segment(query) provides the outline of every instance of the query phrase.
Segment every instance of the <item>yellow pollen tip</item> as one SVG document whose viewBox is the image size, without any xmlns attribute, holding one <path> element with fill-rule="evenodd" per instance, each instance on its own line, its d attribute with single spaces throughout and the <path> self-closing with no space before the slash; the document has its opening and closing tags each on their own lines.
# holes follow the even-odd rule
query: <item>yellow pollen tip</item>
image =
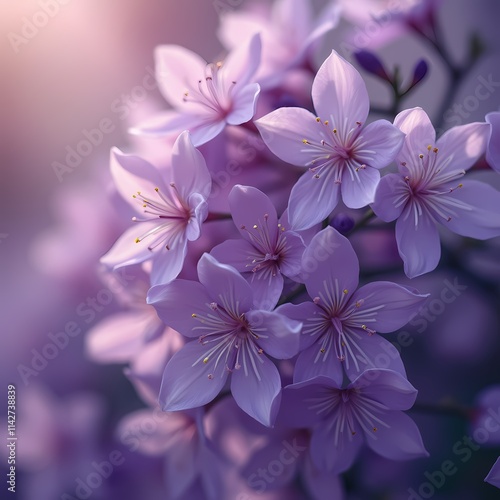
<svg viewBox="0 0 500 500">
<path fill-rule="evenodd" d="M 316 121 L 319 122 L 322 120 L 318 117 L 316 117 Z"/>
<path fill-rule="evenodd" d="M 458 188 L 462 188 L 463 186 L 463 185 L 461 182 L 458 186 Z"/>
<path fill-rule="evenodd" d="M 143 204 L 143 208 L 146 208 L 147 206 L 147 204 Z"/>
<path fill-rule="evenodd" d="M 423 154 L 419 154 L 419 158 L 422 159 L 424 158 L 424 155 Z"/>
<path fill-rule="evenodd" d="M 159 189 L 160 188 L 156 187 L 154 188 L 157 193 L 159 190 Z"/>
<path fill-rule="evenodd" d="M 348 290 L 346 289 L 344 289 L 343 292 L 345 295 L 348 294 Z"/>
<path fill-rule="evenodd" d="M 139 243 L 140 242 L 140 238 L 136 238 L 135 241 L 135 243 Z"/>
<path fill-rule="evenodd" d="M 133 198 L 137 198 L 136 197 L 135 193 L 134 195 L 132 195 Z"/>
<path fill-rule="evenodd" d="M 320 351 L 321 353 L 325 353 L 326 352 L 324 348 L 321 348 Z"/>
<path fill-rule="evenodd" d="M 253 229 L 258 229 L 258 227 L 255 223 L 255 225 L 253 225 Z"/>
<path fill-rule="evenodd" d="M 203 360 L 203 363 L 206 364 L 208 363 L 209 359 L 209 357 L 205 357 Z"/>
<path fill-rule="evenodd" d="M 138 193 L 136 194 L 141 195 L 141 192 L 139 191 L 136 192 Z"/>
<path fill-rule="evenodd" d="M 438 148 L 436 146 L 434 149 L 433 147 L 433 152 L 436 153 L 438 152 Z"/>
<path fill-rule="evenodd" d="M 305 144 L 309 144 L 308 140 L 306 139 L 302 139 L 302 142 Z"/>
<path fill-rule="evenodd" d="M 337 134 L 337 130 L 335 127 L 333 130 L 334 135 L 335 134 Z"/>
<path fill-rule="evenodd" d="M 430 145 L 427 146 L 428 151 L 430 151 L 432 148 L 432 146 Z"/>
<path fill-rule="evenodd" d="M 324 125 L 328 125 L 329 123 L 329 122 L 327 119 L 325 122 L 324 120 Z"/>
<path fill-rule="evenodd" d="M 361 327 L 362 327 L 362 329 L 366 330 L 367 329 L 366 325 L 363 324 Z"/>
<path fill-rule="evenodd" d="M 191 317 L 194 318 L 196 318 L 198 316 L 194 313 L 192 313 Z"/>
</svg>

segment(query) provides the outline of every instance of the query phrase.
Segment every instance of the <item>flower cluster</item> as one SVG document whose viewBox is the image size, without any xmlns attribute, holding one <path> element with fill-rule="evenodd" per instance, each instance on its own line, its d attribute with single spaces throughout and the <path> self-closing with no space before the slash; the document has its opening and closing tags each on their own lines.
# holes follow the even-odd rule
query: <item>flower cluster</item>
<svg viewBox="0 0 500 500">
<path fill-rule="evenodd" d="M 308 1 L 278 0 L 272 8 L 223 15 L 219 35 L 228 52 L 223 60 L 208 63 L 188 49 L 172 45 L 159 47 L 156 53 L 157 83 L 170 108 L 131 128 L 134 134 L 161 142 L 164 153 L 161 166 L 114 148 L 111 153 L 111 173 L 117 190 L 136 213 L 130 226 L 101 260 L 110 273 L 126 267 L 139 276 L 127 291 L 126 311 L 95 327 L 87 336 L 88 353 L 99 362 L 130 362 L 128 375 L 148 403 L 172 414 L 165 422 L 156 452 L 166 454 L 169 498 L 236 498 L 239 492 L 273 490 L 283 499 L 299 475 L 312 498 L 342 498 L 340 475 L 351 467 L 364 444 L 384 458 L 400 461 L 428 455 L 415 422 L 404 412 L 413 406 L 418 391 L 409 382 L 400 352 L 384 335 L 401 329 L 424 307 L 428 294 L 397 282 L 372 279 L 364 272 L 349 236 L 385 222 L 396 242 L 400 258 L 391 264 L 413 278 L 435 270 L 441 258 L 440 225 L 461 236 L 482 240 L 500 236 L 500 191 L 466 174 L 484 154 L 493 168 L 499 170 L 498 113 L 489 114 L 485 121 L 455 126 L 438 138 L 426 112 L 419 107 L 402 111 L 389 119 L 372 120 L 368 91 L 358 70 L 334 49 L 316 71 L 314 62 L 320 38 L 338 24 L 339 8 L 331 5 L 314 22 Z M 301 456 L 275 481 L 252 480 L 251 470 L 262 458 L 257 442 L 269 445 L 287 440 Z M 399 12 L 393 24 L 423 23 L 436 6 L 425 1 L 425 14 Z M 228 449 L 227 439 L 238 440 L 246 450 L 239 455 Z M 131 416 L 121 423 L 124 429 L 138 417 Z M 342 217 L 353 220 L 353 224 L 338 224 Z M 498 485 L 494 470 L 488 479 Z"/>
</svg>

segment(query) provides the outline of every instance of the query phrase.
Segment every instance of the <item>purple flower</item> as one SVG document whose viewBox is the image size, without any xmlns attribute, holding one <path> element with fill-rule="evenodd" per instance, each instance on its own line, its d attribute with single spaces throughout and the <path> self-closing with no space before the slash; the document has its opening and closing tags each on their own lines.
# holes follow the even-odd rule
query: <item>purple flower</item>
<svg viewBox="0 0 500 500">
<path fill-rule="evenodd" d="M 234 266 L 248 281 L 254 291 L 254 307 L 271 310 L 277 303 L 283 289 L 283 275 L 293 278 L 301 271 L 301 259 L 305 246 L 300 236 L 296 233 L 288 230 L 278 218 L 275 207 L 266 195 L 254 187 L 237 185 L 232 190 L 229 196 L 229 203 L 234 223 L 239 230 L 243 239 L 233 240 L 228 240 L 215 247 L 211 253 L 218 261 Z"/>
<path fill-rule="evenodd" d="M 317 116 L 302 108 L 281 108 L 270 113 L 255 122 L 266 144 L 274 154 L 291 164 L 308 167 L 309 172 L 303 175 L 292 189 L 289 202 L 289 217 L 293 230 L 306 229 L 326 218 L 338 203 L 340 195 L 348 208 L 361 208 L 372 202 L 380 176 L 379 170 L 389 164 L 395 157 L 403 143 L 404 135 L 386 120 L 379 120 L 363 127 L 369 112 L 369 100 L 365 84 L 356 69 L 333 50 L 330 55 L 319 69 L 312 86 L 312 97 Z"/>
<path fill-rule="evenodd" d="M 497 424 L 500 417 L 500 385 L 492 385 L 482 390 L 475 399 L 475 409 L 473 413 L 472 424 L 472 435 L 478 430 L 478 436 L 480 433 L 483 438 L 486 431 L 486 439 L 481 439 L 481 444 L 485 446 L 498 446 L 500 443 L 500 426 Z"/>
<path fill-rule="evenodd" d="M 224 62 L 209 64 L 192 51 L 176 45 L 159 46 L 156 51 L 156 77 L 160 90 L 167 101 L 172 105 L 173 109 L 156 116 L 132 129 L 132 133 L 156 136 L 164 136 L 187 129 L 191 132 L 194 145 L 199 146 L 216 137 L 227 125 L 237 125 L 247 122 L 253 117 L 260 86 L 256 83 L 252 83 L 252 78 L 260 63 L 261 42 L 258 34 L 229 54 Z"/>
<path fill-rule="evenodd" d="M 274 312 L 253 309 L 254 293 L 247 281 L 232 267 L 218 263 L 212 256 L 204 253 L 198 264 L 198 274 L 200 282 L 177 280 L 169 284 L 153 287 L 148 294 L 148 303 L 153 304 L 164 322 L 187 337 L 199 339 L 185 345 L 166 366 L 160 392 L 160 401 L 163 409 L 170 411 L 199 407 L 212 401 L 224 386 L 231 372 L 231 391 L 236 402 L 246 413 L 265 425 L 272 425 L 279 406 L 281 387 L 280 376 L 276 367 L 266 354 L 279 359 L 292 358 L 298 351 L 300 324 Z"/>
<path fill-rule="evenodd" d="M 397 284 L 386 282 L 373 282 L 358 289 L 359 262 L 353 248 L 347 239 L 330 226 L 315 236 L 302 257 L 303 277 L 308 294 L 314 300 L 296 305 L 287 303 L 279 307 L 277 311 L 293 319 L 303 322 L 300 353 L 295 367 L 294 382 L 301 382 L 320 375 L 328 376 L 341 385 L 343 377 L 342 365 L 351 381 L 367 368 L 389 368 L 405 375 L 405 370 L 398 352 L 390 342 L 379 336 L 376 332 L 386 333 L 394 331 L 406 324 L 419 309 L 426 297 Z"/>
<path fill-rule="evenodd" d="M 487 184 L 473 180 L 460 180 L 466 172 L 484 152 L 490 125 L 483 123 L 473 123 L 452 128 L 436 141 L 434 129 L 426 113 L 420 107 L 400 112 L 395 121 L 395 125 L 407 134 L 404 145 L 397 157 L 399 173 L 386 175 L 380 182 L 372 208 L 381 219 L 388 222 L 396 219 L 396 236 L 399 253 L 404 262 L 405 273 L 411 278 L 424 274 L 436 268 L 440 258 L 440 242 L 437 223 L 441 223 L 457 234 L 479 239 L 485 239 L 500 235 L 500 193 Z"/>
<path fill-rule="evenodd" d="M 187 243 L 199 238 L 202 224 L 208 213 L 207 200 L 211 187 L 211 178 L 203 156 L 192 145 L 189 134 L 186 130 L 179 137 L 174 145 L 172 157 L 171 182 L 166 179 L 156 168 L 141 158 L 123 154 L 116 148 L 111 151 L 111 171 L 120 194 L 140 213 L 144 214 L 142 218 L 134 217 L 134 226 L 126 230 L 107 254 L 100 261 L 108 266 L 115 269 L 153 259 L 151 278 L 153 284 L 169 282 L 177 276 L 182 269 L 187 250 Z"/>
<path fill-rule="evenodd" d="M 500 173 L 500 112 L 493 112 L 486 115 L 486 122 L 490 124 L 490 133 L 486 151 L 486 159 L 491 168 Z"/>
<path fill-rule="evenodd" d="M 310 0 L 278 0 L 271 5 L 262 4 L 256 8 L 251 4 L 249 9 L 229 12 L 222 17 L 218 35 L 223 44 L 229 49 L 233 49 L 243 43 L 256 33 L 260 33 L 262 38 L 262 61 L 254 79 L 264 88 L 275 87 L 280 84 L 287 71 L 306 63 L 311 51 L 318 40 L 338 24 L 340 10 L 336 4 L 332 2 L 318 17 L 316 21 L 313 20 L 313 11 Z"/>
<path fill-rule="evenodd" d="M 364 440 L 373 451 L 382 456 L 394 460 L 404 460 L 427 456 L 419 431 L 413 420 L 401 411 L 409 409 L 415 402 L 417 391 L 404 377 L 394 371 L 370 369 L 364 372 L 343 390 L 338 382 L 323 376 L 288 386 L 284 389 L 279 421 L 287 425 L 298 427 L 313 427 L 310 450 L 313 461 L 318 468 L 338 473 L 345 471 L 352 465 Z"/>
<path fill-rule="evenodd" d="M 499 457 L 493 466 L 485 479 L 485 482 L 487 482 L 497 487 L 498 488 L 500 488 L 500 457 Z"/>
</svg>

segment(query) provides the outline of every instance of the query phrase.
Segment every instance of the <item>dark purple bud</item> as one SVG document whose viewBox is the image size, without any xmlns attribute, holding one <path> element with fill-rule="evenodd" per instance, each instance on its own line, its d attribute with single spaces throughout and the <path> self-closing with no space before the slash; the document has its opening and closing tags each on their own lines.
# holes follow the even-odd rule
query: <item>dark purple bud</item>
<svg viewBox="0 0 500 500">
<path fill-rule="evenodd" d="M 374 53 L 367 51 L 363 50 L 355 53 L 354 55 L 358 63 L 363 69 L 372 74 L 376 76 L 389 82 L 392 82 L 386 71 L 382 63 L 378 57 Z"/>
<path fill-rule="evenodd" d="M 424 79 L 428 71 L 428 65 L 426 61 L 422 59 L 422 60 L 419 61 L 415 67 L 413 77 L 412 84 L 411 82 L 410 88 L 415 86 L 416 85 L 422 80 Z"/>
<path fill-rule="evenodd" d="M 334 215 L 330 223 L 330 225 L 342 234 L 346 234 L 350 232 L 353 228 L 355 224 L 354 219 L 348 215 L 344 213 L 339 213 Z"/>
</svg>

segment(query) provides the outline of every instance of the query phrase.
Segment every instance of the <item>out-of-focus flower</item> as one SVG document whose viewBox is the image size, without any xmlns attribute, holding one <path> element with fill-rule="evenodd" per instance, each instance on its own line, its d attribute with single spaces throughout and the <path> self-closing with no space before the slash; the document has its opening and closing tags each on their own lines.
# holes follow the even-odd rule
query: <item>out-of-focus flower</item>
<svg viewBox="0 0 500 500">
<path fill-rule="evenodd" d="M 422 441 L 419 430 L 413 420 L 401 411 L 409 409 L 415 402 L 417 391 L 403 376 L 390 370 L 382 370 L 368 369 L 343 390 L 340 384 L 327 377 L 322 376 L 288 386 L 284 389 L 279 419 L 283 424 L 298 427 L 313 427 L 311 442 L 311 454 L 314 464 L 321 469 L 339 473 L 348 469 L 354 461 L 364 440 L 373 451 L 384 457 L 395 460 L 405 460 L 428 456 Z"/>
<path fill-rule="evenodd" d="M 314 21 L 310 0 L 278 0 L 271 5 L 252 6 L 248 9 L 227 13 L 222 17 L 218 35 L 223 44 L 229 49 L 234 49 L 249 39 L 258 32 L 262 36 L 262 57 L 261 64 L 255 76 L 255 80 L 259 82 L 264 90 L 281 84 L 287 71 L 310 62 L 311 54 L 320 38 L 337 25 L 340 12 L 338 5 L 332 1 Z"/>
<path fill-rule="evenodd" d="M 351 37 L 353 43 L 358 47 L 378 47 L 389 43 L 409 32 L 416 30 L 426 33 L 433 27 L 435 13 L 442 0 L 358 0 L 354 2 L 350 0 L 339 0 L 342 15 L 357 27 Z"/>
<path fill-rule="evenodd" d="M 294 372 L 294 382 L 304 381 L 320 375 L 328 376 L 341 385 L 343 378 L 342 365 L 351 381 L 364 370 L 376 367 L 382 358 L 385 364 L 382 368 L 390 368 L 405 375 L 405 370 L 397 349 L 388 341 L 379 336 L 376 332 L 387 333 L 396 330 L 408 322 L 425 301 L 426 296 L 417 294 L 406 288 L 390 282 L 373 282 L 358 289 L 359 267 L 357 256 L 348 240 L 330 226 L 315 236 L 303 255 L 304 280 L 307 291 L 312 300 L 297 305 L 284 303 L 277 311 L 303 323 L 301 339 L 301 349 Z"/>
<path fill-rule="evenodd" d="M 481 443 L 483 446 L 498 446 L 500 443 L 500 426 L 497 424 L 500 417 L 500 385 L 494 385 L 484 389 L 476 396 L 474 404 L 475 407 L 473 415 L 472 424 L 473 433 L 477 428 L 487 432 L 488 439 Z"/>
<path fill-rule="evenodd" d="M 172 157 L 171 182 L 152 165 L 138 157 L 123 154 L 117 149 L 112 150 L 111 161 L 111 170 L 120 194 L 140 213 L 146 214 L 144 218 L 133 217 L 134 226 L 126 230 L 107 254 L 101 259 L 102 263 L 114 269 L 144 262 L 153 258 L 151 277 L 152 284 L 169 282 L 177 276 L 182 268 L 187 251 L 187 243 L 199 238 L 202 224 L 208 215 L 207 201 L 211 188 L 211 178 L 204 159 L 200 152 L 193 147 L 188 132 L 184 131 L 179 137 L 174 145 Z"/>
<path fill-rule="evenodd" d="M 148 408 L 131 413 L 122 419 L 117 430 L 117 434 L 121 442 L 129 446 L 132 451 L 138 451 L 146 455 L 165 457 L 165 474 L 164 481 L 166 492 L 166 498 L 174 500 L 197 498 L 206 498 L 212 500 L 224 498 L 222 488 L 222 468 L 220 462 L 207 444 L 202 425 L 202 409 L 180 412 L 164 413 L 158 408 Z"/>
<path fill-rule="evenodd" d="M 254 187 L 236 185 L 228 196 L 233 220 L 243 239 L 235 240 L 227 240 L 214 248 L 211 253 L 220 262 L 234 267 L 248 280 L 254 291 L 254 307 L 272 310 L 277 303 L 283 289 L 284 275 L 292 278 L 301 272 L 301 259 L 305 246 L 301 238 L 297 233 L 288 230 L 282 222 L 279 223 L 275 207 L 264 193 Z"/>
<path fill-rule="evenodd" d="M 500 488 L 500 457 L 499 457 L 493 466 L 488 474 L 485 479 L 485 481 L 497 487 L 498 488 Z"/>
<path fill-rule="evenodd" d="M 168 411 L 182 410 L 201 406 L 213 400 L 223 388 L 231 372 L 231 391 L 238 405 L 246 412 L 264 425 L 272 425 L 279 406 L 281 387 L 280 376 L 276 367 L 267 355 L 280 359 L 290 358 L 298 353 L 300 323 L 274 312 L 253 309 L 254 293 L 247 281 L 232 267 L 218 263 L 211 255 L 204 254 L 198 264 L 198 274 L 200 282 L 176 280 L 167 285 L 159 285 L 152 288 L 148 295 L 148 303 L 154 305 L 163 321 L 187 337 L 199 339 L 188 343 L 172 358 L 165 368 L 160 395 L 161 406 Z"/>
<path fill-rule="evenodd" d="M 209 64 L 196 54 L 185 48 L 175 45 L 160 46 L 156 52 L 156 76 L 160 90 L 167 101 L 172 105 L 173 109 L 158 115 L 149 120 L 138 125 L 131 130 L 132 133 L 159 136 L 174 134 L 186 129 L 191 132 L 194 145 L 198 146 L 207 142 L 214 138 L 228 125 L 238 125 L 250 121 L 255 113 L 256 101 L 260 91 L 260 85 L 253 82 L 255 73 L 260 64 L 261 48 L 260 35 L 256 34 L 228 55 L 225 61 Z"/>
<path fill-rule="evenodd" d="M 480 239 L 486 239 L 500 235 L 500 193 L 489 185 L 473 180 L 458 181 L 484 152 L 489 129 L 487 123 L 473 123 L 452 128 L 436 141 L 434 129 L 426 113 L 419 107 L 400 112 L 395 121 L 395 125 L 407 134 L 404 145 L 397 157 L 399 173 L 386 175 L 380 182 L 372 208 L 381 219 L 387 222 L 396 220 L 396 237 L 400 255 L 404 262 L 405 273 L 411 278 L 434 270 L 438 264 L 441 255 L 439 234 L 437 224 L 440 223 L 459 235 Z"/>
<path fill-rule="evenodd" d="M 369 100 L 365 84 L 356 69 L 333 50 L 316 74 L 313 84 L 312 96 L 317 116 L 302 108 L 281 108 L 268 114 L 255 122 L 266 144 L 274 154 L 291 164 L 308 167 L 309 172 L 303 175 L 292 189 L 289 202 L 289 217 L 293 230 L 306 229 L 326 218 L 336 206 L 340 197 L 349 208 L 361 208 L 372 202 L 380 176 L 379 169 L 385 167 L 393 160 L 403 144 L 404 135 L 386 120 L 379 120 L 363 127 L 369 112 Z"/>
</svg>

